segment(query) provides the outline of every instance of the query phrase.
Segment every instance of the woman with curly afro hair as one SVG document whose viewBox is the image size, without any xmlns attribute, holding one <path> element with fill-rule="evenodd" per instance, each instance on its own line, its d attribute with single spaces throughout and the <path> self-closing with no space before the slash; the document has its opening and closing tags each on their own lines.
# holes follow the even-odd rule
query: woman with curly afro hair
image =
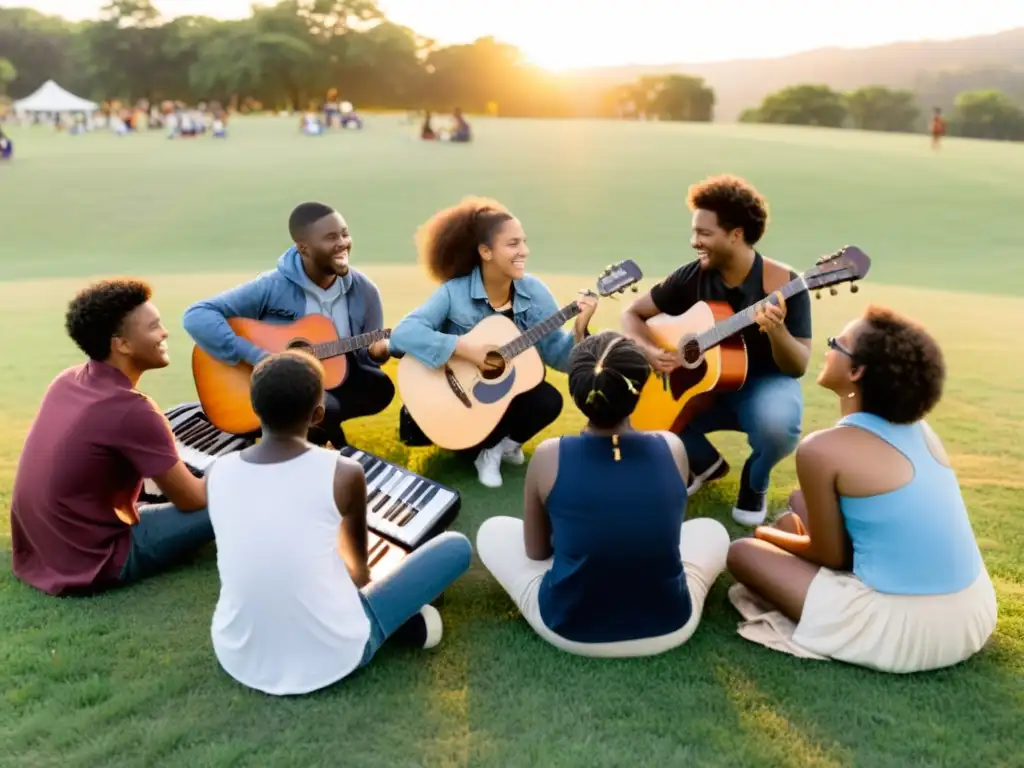
<svg viewBox="0 0 1024 768">
<path fill-rule="evenodd" d="M 888 309 L 873 306 L 831 339 L 818 383 L 838 396 L 842 416 L 834 427 L 807 435 L 796 449 L 796 465 L 800 489 L 790 497 L 791 511 L 730 548 L 728 568 L 742 586 L 734 586 L 729 597 L 747 621 L 739 629 L 743 636 L 776 648 L 784 646 L 797 655 L 830 658 L 887 672 L 904 673 L 941 668 L 960 663 L 980 650 L 994 630 L 997 616 L 996 597 L 974 534 L 954 470 L 939 438 L 924 419 L 942 397 L 946 366 L 938 344 L 922 326 Z M 796 624 L 794 631 L 780 629 L 785 623 L 766 620 L 775 608 Z"/>
<path fill-rule="evenodd" d="M 530 252 L 521 222 L 496 200 L 471 197 L 432 216 L 417 232 L 418 255 L 432 278 L 441 283 L 425 303 L 401 320 L 391 333 L 390 348 L 399 354 L 409 354 L 430 368 L 438 369 L 454 356 L 471 362 L 482 371 L 492 371 L 486 360 L 495 347 L 472 344 L 463 337 L 483 319 L 496 313 L 506 316 L 521 332 L 553 316 L 560 308 L 548 288 L 537 278 L 526 273 L 525 266 Z M 521 445 L 554 421 L 562 410 L 562 396 L 546 381 L 514 398 L 498 425 L 482 443 L 470 449 L 481 484 L 493 488 L 502 485 L 501 462 L 524 463 Z M 544 336 L 535 346 L 545 365 L 565 373 L 573 346 L 588 335 L 587 327 L 598 301 L 585 295 L 577 300 L 580 310 L 572 333 L 560 328 Z M 403 439 L 409 444 L 425 444 L 429 441 L 417 431 L 403 407 Z"/>
</svg>

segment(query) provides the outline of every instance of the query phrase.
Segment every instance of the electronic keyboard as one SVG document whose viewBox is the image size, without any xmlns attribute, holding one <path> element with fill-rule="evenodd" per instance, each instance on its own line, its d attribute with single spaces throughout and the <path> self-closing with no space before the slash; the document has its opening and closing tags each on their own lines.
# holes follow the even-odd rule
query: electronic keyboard
<svg viewBox="0 0 1024 768">
<path fill-rule="evenodd" d="M 371 546 L 375 543 L 374 536 L 383 537 L 403 550 L 402 557 L 448 527 L 457 515 L 461 506 L 461 496 L 457 491 L 353 446 L 344 446 L 339 453 L 358 462 L 364 469 L 367 487 L 367 526 L 370 530 Z M 177 452 L 194 476 L 203 477 L 211 464 L 219 457 L 254 445 L 258 439 L 253 436 L 239 436 L 224 432 L 211 424 L 203 412 L 199 402 L 188 402 L 174 407 L 163 413 L 170 423 Z M 140 499 L 142 503 L 159 503 L 167 500 L 151 480 L 146 479 Z M 378 544 L 379 559 L 394 558 L 396 548 Z"/>
<path fill-rule="evenodd" d="M 367 523 L 369 528 L 411 550 L 446 529 L 457 515 L 461 505 L 461 496 L 457 491 L 348 444 L 340 450 L 341 455 L 354 459 L 363 466 L 367 487 Z"/>
</svg>

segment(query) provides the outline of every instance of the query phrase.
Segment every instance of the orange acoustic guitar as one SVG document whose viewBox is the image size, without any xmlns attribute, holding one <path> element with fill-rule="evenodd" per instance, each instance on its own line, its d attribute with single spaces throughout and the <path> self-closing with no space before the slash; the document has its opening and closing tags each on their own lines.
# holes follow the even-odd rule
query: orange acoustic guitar
<svg viewBox="0 0 1024 768">
<path fill-rule="evenodd" d="M 541 339 L 559 328 L 580 312 L 575 300 L 544 320 L 521 332 L 512 320 L 500 314 L 492 314 L 479 321 L 464 337 L 471 343 L 496 347 L 486 358 L 495 369 L 483 373 L 471 362 L 454 356 L 438 369 L 432 369 L 407 353 L 400 361 L 397 370 L 397 383 L 404 405 L 419 428 L 436 446 L 450 450 L 466 449 L 479 444 L 495 429 L 514 397 L 537 386 L 544 380 L 545 366 L 535 346 Z M 598 293 L 603 297 L 622 292 L 642 279 L 642 271 L 631 259 L 607 267 L 597 282 Z"/>
<path fill-rule="evenodd" d="M 646 325 L 662 349 L 679 352 L 681 365 L 667 375 L 653 372 L 642 390 L 631 420 L 634 429 L 680 431 L 697 414 L 709 406 L 716 394 L 739 390 L 746 381 L 748 362 L 745 343 L 739 332 L 755 323 L 756 311 L 761 302 L 734 314 L 728 303 L 700 301 L 680 316 L 660 314 L 650 318 Z M 847 246 L 837 252 L 820 258 L 816 266 L 778 288 L 785 300 L 806 290 L 815 290 L 861 279 L 869 272 L 870 258 L 857 247 Z M 779 304 L 774 292 L 766 301 Z M 851 291 L 856 292 L 858 287 L 852 284 Z M 833 286 L 830 291 L 834 296 L 837 291 Z"/>
<path fill-rule="evenodd" d="M 324 315 L 311 314 L 289 324 L 271 323 L 244 318 L 229 318 L 227 322 L 235 333 L 272 354 L 294 348 L 303 349 L 322 361 L 325 373 L 324 389 L 333 389 L 345 381 L 348 371 L 347 353 L 366 347 L 379 340 L 389 338 L 392 330 L 384 329 L 340 339 L 333 322 Z M 232 365 L 221 362 L 195 345 L 192 356 L 192 370 L 198 397 L 204 412 L 211 423 L 225 433 L 246 434 L 259 429 L 260 422 L 251 405 L 250 384 L 253 366 L 245 362 Z"/>
</svg>

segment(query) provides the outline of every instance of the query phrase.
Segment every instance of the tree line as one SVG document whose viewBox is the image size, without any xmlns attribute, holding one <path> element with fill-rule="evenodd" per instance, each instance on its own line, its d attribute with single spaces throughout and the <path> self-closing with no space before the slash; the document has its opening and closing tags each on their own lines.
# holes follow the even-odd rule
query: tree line
<svg viewBox="0 0 1024 768">
<path fill-rule="evenodd" d="M 448 111 L 457 106 L 470 113 L 487 111 L 495 104 L 500 115 L 515 117 L 608 117 L 707 122 L 714 118 L 715 92 L 702 78 L 681 74 L 644 76 L 631 83 L 612 85 L 581 77 L 558 76 L 527 63 L 518 48 L 487 36 L 468 44 L 443 46 L 387 19 L 374 0 L 279 0 L 276 4 L 255 6 L 247 19 L 222 21 L 196 15 L 164 20 L 149 0 L 110 0 L 97 20 L 74 22 L 22 8 L 0 8 L 0 94 L 19 99 L 50 78 L 76 93 L 100 101 L 115 99 L 129 105 L 143 98 L 153 104 L 169 99 L 193 104 L 203 101 L 273 110 L 315 108 L 332 88 L 357 107 Z M 927 117 L 911 91 L 872 86 L 844 94 L 820 84 L 785 87 L 742 115 L 741 121 L 900 131 L 923 131 Z M 948 124 L 952 134 L 982 138 L 1024 140 L 1024 112 L 1011 97 L 998 90 L 960 92 Z"/>
</svg>

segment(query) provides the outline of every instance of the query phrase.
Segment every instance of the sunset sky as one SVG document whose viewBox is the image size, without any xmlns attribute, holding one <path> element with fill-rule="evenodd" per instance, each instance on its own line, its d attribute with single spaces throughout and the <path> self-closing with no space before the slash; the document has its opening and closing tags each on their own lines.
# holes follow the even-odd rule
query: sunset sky
<svg viewBox="0 0 1024 768">
<path fill-rule="evenodd" d="M 707 3 L 690 0 L 420 0 L 381 0 L 379 4 L 392 20 L 445 43 L 466 42 L 487 34 L 518 46 L 532 62 L 553 69 L 638 63 L 698 62 L 783 55 L 822 46 L 861 47 L 903 40 L 955 38 L 1024 26 L 1024 3 L 1019 0 L 769 0 L 716 0 Z M 155 0 L 155 5 L 166 15 L 202 14 L 224 18 L 246 17 L 252 0 Z M 14 0 L 4 5 L 23 5 L 75 19 L 94 17 L 105 0 Z"/>
</svg>

